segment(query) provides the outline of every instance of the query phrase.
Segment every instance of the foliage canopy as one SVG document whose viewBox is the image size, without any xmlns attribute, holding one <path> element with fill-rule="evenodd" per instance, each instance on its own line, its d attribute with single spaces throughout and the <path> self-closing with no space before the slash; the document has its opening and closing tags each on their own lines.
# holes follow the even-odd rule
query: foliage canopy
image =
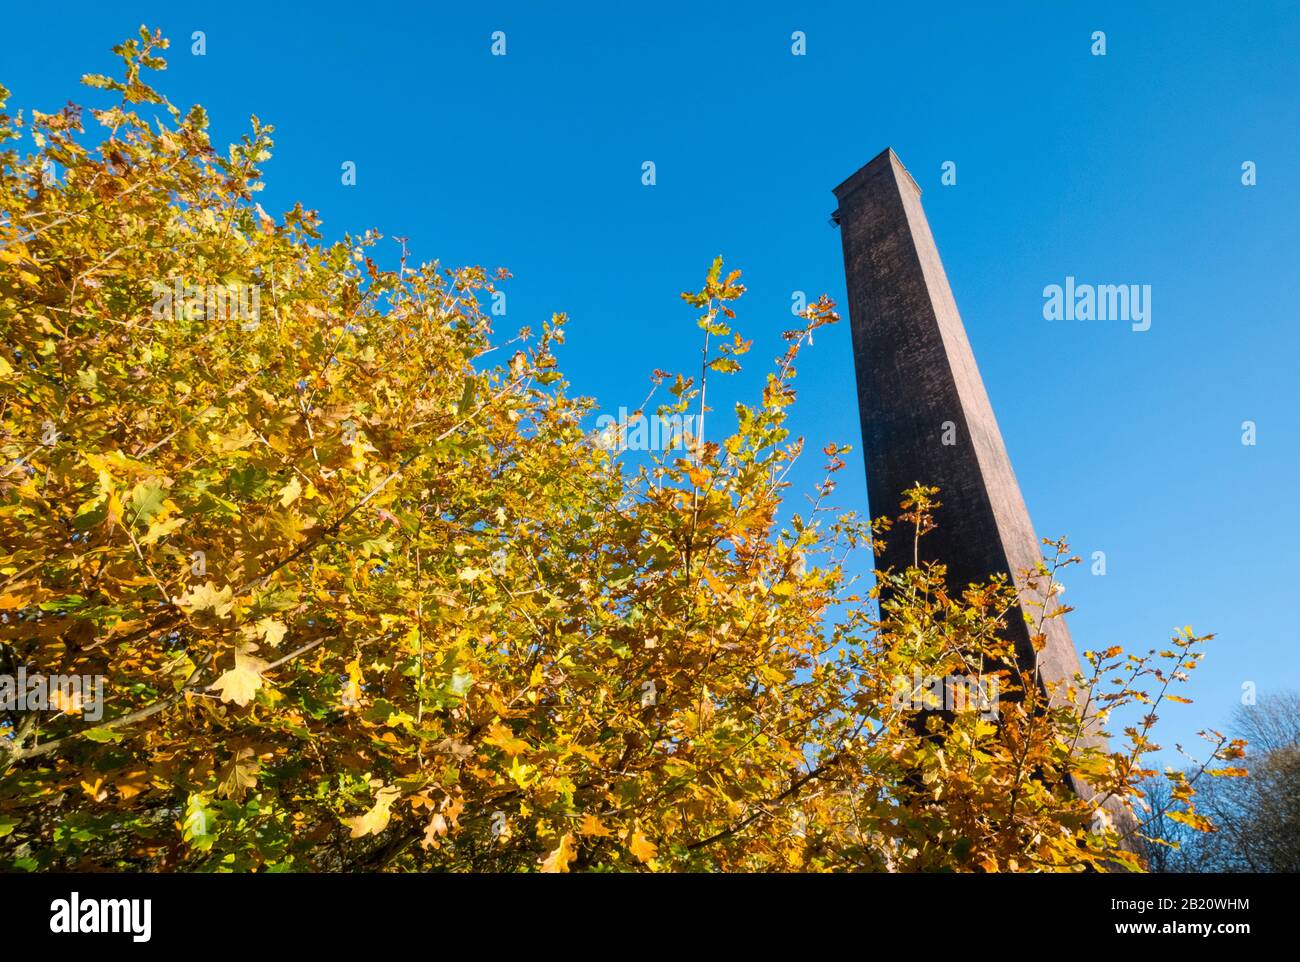
<svg viewBox="0 0 1300 962">
<path fill-rule="evenodd" d="M 254 201 L 273 128 L 253 119 L 251 132 L 225 154 L 213 150 L 199 107 L 183 113 L 146 83 L 144 71 L 162 68 L 162 38 L 144 30 L 119 47 L 124 78 L 85 77 L 119 102 L 90 112 L 103 138 L 85 146 L 82 109 L 0 117 L 0 144 L 29 136 L 35 149 L 0 153 L 0 672 L 104 676 L 103 719 L 90 720 L 86 703 L 0 713 L 0 863 L 19 870 L 1073 870 L 1136 861 L 1066 777 L 1085 777 L 1103 796 L 1136 801 L 1159 693 L 1196 664 L 1204 637 L 1181 634 L 1162 655 L 1092 657 L 1093 677 L 1048 701 L 1031 676 L 994 670 L 1009 654 L 998 636 L 1016 593 L 1005 583 L 971 586 L 960 598 L 945 592 L 942 567 L 880 573 L 880 586 L 861 591 L 847 572 L 853 552 L 868 552 L 889 526 L 835 513 L 828 505 L 843 449 L 829 445 L 825 478 L 809 511 L 783 506 L 787 474 L 804 445 L 789 434 L 797 357 L 834 306 L 823 297 L 786 341 L 756 403 L 736 406 L 734 432 L 632 463 L 582 427 L 593 402 L 569 395 L 554 350 L 564 339 L 564 316 L 501 341 L 481 305 L 507 274 L 407 262 L 385 270 L 375 261 L 376 233 L 328 244 L 300 205 L 276 220 Z M 703 414 L 707 379 L 736 371 L 751 344 L 731 328 L 742 287 L 719 259 L 700 291 L 683 295 L 704 331 L 703 367 L 696 377 L 655 373 L 660 412 Z M 898 678 L 997 676 L 1001 717 L 995 723 L 976 711 L 924 713 L 897 698 Z M 1149 699 L 1147 726 L 1130 729 L 1125 751 L 1110 752 L 1080 735 L 1119 706 Z M 919 537 L 930 522 L 935 492 L 907 493 L 900 534 Z M 223 310 L 219 294 L 256 291 L 257 316 Z M 1175 787 L 1189 823 L 1199 820 L 1188 784 Z M 1060 549 L 1041 577 L 1068 562 Z"/>
</svg>

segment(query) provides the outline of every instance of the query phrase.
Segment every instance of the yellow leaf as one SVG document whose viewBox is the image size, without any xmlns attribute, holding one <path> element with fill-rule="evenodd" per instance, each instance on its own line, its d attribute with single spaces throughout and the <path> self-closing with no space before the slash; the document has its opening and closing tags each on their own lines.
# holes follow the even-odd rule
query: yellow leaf
<svg viewBox="0 0 1300 962">
<path fill-rule="evenodd" d="M 238 751 L 220 771 L 217 794 L 241 803 L 248 790 L 256 786 L 260 765 L 260 761 L 251 747 L 244 747 Z"/>
<path fill-rule="evenodd" d="M 360 666 L 359 659 L 355 658 L 346 665 L 348 680 L 343 687 L 341 694 L 341 702 L 345 707 L 354 708 L 360 706 L 362 697 L 362 686 L 364 682 L 364 677 Z"/>
<path fill-rule="evenodd" d="M 1216 830 L 1216 826 L 1207 818 L 1195 812 L 1173 810 L 1166 813 L 1168 818 L 1187 825 L 1197 831 L 1206 832 L 1212 832 Z"/>
<path fill-rule="evenodd" d="M 226 453 L 238 450 L 251 445 L 257 441 L 257 435 L 250 427 L 246 426 L 225 436 L 212 436 L 211 439 L 219 452 Z"/>
<path fill-rule="evenodd" d="M 512 760 L 511 768 L 508 773 L 515 782 L 521 789 L 525 789 L 535 780 L 533 776 L 536 770 L 535 766 L 524 764 L 521 765 L 517 757 Z"/>
<path fill-rule="evenodd" d="M 514 736 L 513 732 L 505 725 L 499 722 L 492 726 L 484 740 L 488 744 L 500 748 L 510 756 L 513 757 L 521 754 L 529 749 L 528 743 Z"/>
<path fill-rule="evenodd" d="M 219 691 L 221 702 L 232 702 L 241 707 L 246 706 L 263 684 L 262 672 L 267 668 L 268 663 L 251 655 L 235 654 L 235 666 L 224 673 L 210 686 L 210 690 Z"/>
<path fill-rule="evenodd" d="M 149 788 L 150 784 L 150 779 L 146 769 L 136 769 L 126 773 L 126 775 L 115 782 L 113 787 L 116 788 L 123 800 L 129 800 Z"/>
<path fill-rule="evenodd" d="M 297 477 L 295 476 L 277 492 L 281 495 L 280 502 L 281 507 L 287 507 L 298 498 L 302 491 L 302 487 Z"/>
<path fill-rule="evenodd" d="M 123 508 L 120 500 L 115 492 L 108 494 L 108 503 L 106 520 L 110 526 L 116 525 L 121 519 L 123 515 Z"/>
<path fill-rule="evenodd" d="M 174 518 L 167 520 L 156 520 L 151 523 L 148 532 L 139 542 L 142 546 L 153 544 L 163 537 L 185 524 L 186 518 Z"/>
<path fill-rule="evenodd" d="M 209 610 L 218 617 L 228 615 L 233 606 L 233 589 L 228 585 L 218 591 L 212 580 L 201 586 L 192 587 L 186 595 L 179 600 L 179 605 L 193 613 Z"/>
<path fill-rule="evenodd" d="M 567 873 L 570 865 L 576 857 L 576 849 L 574 845 L 574 839 L 572 833 L 565 833 L 559 844 L 541 864 L 541 871 L 547 873 Z"/>
<path fill-rule="evenodd" d="M 400 789 L 391 786 L 380 789 L 377 793 L 373 807 L 362 815 L 343 819 L 344 823 L 351 827 L 351 838 L 355 839 L 367 835 L 377 835 L 387 827 L 391 818 L 391 807 L 400 795 Z"/>
<path fill-rule="evenodd" d="M 255 624 L 257 632 L 269 646 L 276 647 L 281 643 L 287 631 L 287 627 L 281 623 L 268 617 L 262 619 Z"/>
</svg>

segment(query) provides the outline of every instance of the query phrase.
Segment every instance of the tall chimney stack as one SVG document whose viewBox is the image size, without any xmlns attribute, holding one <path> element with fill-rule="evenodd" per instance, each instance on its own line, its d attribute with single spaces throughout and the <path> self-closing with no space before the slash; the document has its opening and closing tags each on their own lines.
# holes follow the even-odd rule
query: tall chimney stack
<svg viewBox="0 0 1300 962">
<path fill-rule="evenodd" d="M 921 191 L 892 149 L 887 149 L 835 189 L 839 207 L 834 216 L 841 228 L 870 511 L 873 517 L 896 515 L 903 491 L 917 483 L 940 487 L 936 530 L 921 540 L 922 559 L 945 562 L 954 591 L 1000 572 L 1011 576 L 1026 597 L 1022 573 L 1035 568 L 1042 554 L 920 200 Z M 1065 620 L 1055 617 L 1045 622 L 1046 645 L 1038 659 L 1043 680 L 1069 683 L 1080 666 Z M 1022 666 L 1033 667 L 1034 658 L 1029 626 L 1013 611 L 1006 626 Z M 893 538 L 880 561 L 881 567 L 901 570 L 912 562 L 912 540 Z M 1021 607 L 1037 622 L 1041 609 L 1025 606 Z"/>
<path fill-rule="evenodd" d="M 1000 573 L 1011 577 L 1021 596 L 1020 610 L 1008 613 L 1005 626 L 1021 668 L 1032 671 L 1035 661 L 1027 615 L 1038 624 L 1044 603 L 1055 603 L 1025 585 L 1024 572 L 1034 570 L 1043 556 L 920 201 L 920 189 L 891 148 L 887 149 L 833 190 L 840 206 L 831 219 L 841 227 L 870 512 L 873 517 L 896 517 L 903 492 L 917 483 L 939 487 L 936 529 L 920 541 L 921 560 L 943 561 L 953 591 Z M 1038 655 L 1039 683 L 1060 683 L 1059 697 L 1081 666 L 1063 617 L 1044 621 L 1045 646 Z M 878 566 L 902 570 L 912 563 L 912 538 L 890 538 Z M 1103 805 L 1132 850 L 1136 820 L 1124 801 L 1109 796 Z M 1071 788 L 1086 800 L 1097 795 L 1082 779 L 1071 776 Z M 1084 740 L 1104 749 L 1104 740 L 1093 725 Z"/>
</svg>

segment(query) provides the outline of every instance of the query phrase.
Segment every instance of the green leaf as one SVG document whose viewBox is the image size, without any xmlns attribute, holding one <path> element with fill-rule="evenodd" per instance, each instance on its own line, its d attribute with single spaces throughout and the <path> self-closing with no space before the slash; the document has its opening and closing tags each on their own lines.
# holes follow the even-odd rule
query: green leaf
<svg viewBox="0 0 1300 962">
<path fill-rule="evenodd" d="M 211 848 L 216 839 L 216 835 L 212 830 L 216 817 L 214 812 L 206 806 L 206 801 L 202 795 L 191 793 L 188 799 L 186 811 L 182 824 L 182 838 L 198 851 L 205 851 Z"/>
<path fill-rule="evenodd" d="M 471 673 L 462 671 L 454 672 L 446 689 L 453 695 L 459 697 L 463 697 L 472 687 L 475 679 Z"/>
<path fill-rule="evenodd" d="M 147 526 L 160 511 L 167 496 L 167 490 L 156 479 L 138 483 L 131 492 L 130 499 L 132 518 L 134 522 Z"/>
<path fill-rule="evenodd" d="M 124 737 L 124 733 L 116 730 L 101 727 L 91 729 L 85 733 L 84 737 L 91 741 L 99 743 L 120 742 Z"/>
</svg>

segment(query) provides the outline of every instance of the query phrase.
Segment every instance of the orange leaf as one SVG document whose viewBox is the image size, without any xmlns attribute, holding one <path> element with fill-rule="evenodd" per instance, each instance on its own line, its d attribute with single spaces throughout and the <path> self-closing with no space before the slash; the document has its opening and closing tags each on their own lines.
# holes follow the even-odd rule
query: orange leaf
<svg viewBox="0 0 1300 962">
<path fill-rule="evenodd" d="M 572 833 L 565 833 L 559 844 L 541 864 L 541 871 L 545 873 L 568 873 L 570 865 L 576 857 L 576 849 L 574 845 L 574 839 Z"/>
<path fill-rule="evenodd" d="M 657 846 L 646 838 L 639 827 L 633 834 L 628 848 L 636 858 L 643 863 L 649 862 L 657 853 Z"/>
<path fill-rule="evenodd" d="M 609 837 L 613 834 L 594 815 L 586 814 L 583 819 L 580 828 L 580 833 L 587 836 L 604 837 Z"/>
</svg>

